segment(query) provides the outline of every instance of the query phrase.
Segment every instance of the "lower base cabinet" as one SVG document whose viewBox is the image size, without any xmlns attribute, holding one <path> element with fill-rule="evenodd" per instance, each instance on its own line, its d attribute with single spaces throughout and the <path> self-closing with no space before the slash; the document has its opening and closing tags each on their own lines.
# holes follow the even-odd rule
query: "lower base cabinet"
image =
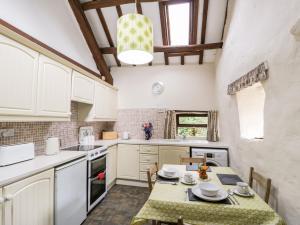
<svg viewBox="0 0 300 225">
<path fill-rule="evenodd" d="M 139 172 L 139 163 L 140 159 L 139 150 L 139 145 L 132 145 L 120 144 L 118 145 L 117 156 L 118 160 L 117 161 L 117 178 L 135 180 L 139 180 L 140 175 Z"/>
<path fill-rule="evenodd" d="M 3 187 L 3 196 L 5 197 L 5 201 L 3 205 L 3 225 L 53 225 L 53 221 L 54 193 L 54 169 L 52 169 L 33 176 Z"/>
<path fill-rule="evenodd" d="M 189 157 L 190 151 L 189 152 L 189 147 L 171 146 L 159 146 L 159 168 L 160 168 L 165 164 L 180 164 L 180 159 L 183 157 Z"/>
<path fill-rule="evenodd" d="M 108 186 L 110 187 L 113 183 L 117 177 L 117 147 L 116 145 L 108 148 L 107 161 L 107 166 Z"/>
</svg>

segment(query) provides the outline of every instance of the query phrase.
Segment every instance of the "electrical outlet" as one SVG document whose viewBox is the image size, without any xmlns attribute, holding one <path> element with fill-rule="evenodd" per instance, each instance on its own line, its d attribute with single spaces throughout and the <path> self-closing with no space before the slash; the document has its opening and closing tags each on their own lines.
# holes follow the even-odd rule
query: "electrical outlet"
<svg viewBox="0 0 300 225">
<path fill-rule="evenodd" d="M 13 137 L 14 135 L 14 129 L 0 129 L 0 138 L 3 137 L 1 138 L 8 137 Z"/>
</svg>

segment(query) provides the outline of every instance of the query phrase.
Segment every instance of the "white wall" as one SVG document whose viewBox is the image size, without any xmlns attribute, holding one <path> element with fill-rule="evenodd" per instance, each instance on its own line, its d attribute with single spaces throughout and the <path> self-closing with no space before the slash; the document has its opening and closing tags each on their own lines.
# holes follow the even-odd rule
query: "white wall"
<svg viewBox="0 0 300 225">
<path fill-rule="evenodd" d="M 79 27 L 67 0 L 12 0 L 8 1 L 4 0 L 0 0 L 0 18 L 48 45 L 96 72 L 98 71 L 91 54 L 83 37 Z"/>
<path fill-rule="evenodd" d="M 300 0 L 294 0 L 269 0 L 254 0 L 250 1 L 236 0 L 233 5 L 232 17 L 225 43 L 216 68 L 217 98 L 221 122 L 221 139 L 231 145 L 231 158 L 232 166 L 242 173 L 244 177 L 248 177 L 249 167 L 254 166 L 258 171 L 273 179 L 272 204 L 284 218 L 289 225 L 298 225 L 300 216 L 300 111 L 300 42 L 296 42 L 293 36 L 288 32 L 300 16 Z M 263 83 L 266 95 L 264 118 L 265 124 L 263 141 L 247 141 L 240 138 L 239 124 L 236 97 L 227 95 L 227 85 L 255 67 L 267 59 L 270 69 L 270 78 Z"/>
<path fill-rule="evenodd" d="M 215 70 L 213 64 L 204 64 L 202 65 L 189 65 L 167 66 L 163 65 L 157 66 L 127 67 L 113 67 L 111 71 L 114 79 L 114 83 L 119 89 L 119 108 L 165 108 L 172 109 L 195 110 L 206 110 L 215 109 Z M 163 93 L 158 96 L 152 95 L 152 84 L 157 81 L 160 81 L 164 83 L 165 89 Z"/>
</svg>

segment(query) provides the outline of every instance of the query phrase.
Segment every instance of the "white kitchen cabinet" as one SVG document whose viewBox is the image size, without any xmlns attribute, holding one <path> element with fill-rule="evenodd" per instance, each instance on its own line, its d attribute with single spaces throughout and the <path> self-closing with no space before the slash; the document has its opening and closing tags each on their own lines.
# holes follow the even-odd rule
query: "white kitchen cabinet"
<svg viewBox="0 0 300 225">
<path fill-rule="evenodd" d="M 0 225 L 2 225 L 3 218 L 2 211 L 3 213 L 3 208 L 4 200 L 3 195 L 2 188 L 0 188 Z"/>
<path fill-rule="evenodd" d="M 99 82 L 95 82 L 95 87 L 94 102 L 93 106 L 88 105 L 84 104 L 79 104 L 79 119 L 82 121 L 116 121 L 117 119 L 117 90 L 114 89 L 103 84 Z"/>
<path fill-rule="evenodd" d="M 35 106 L 37 94 L 37 87 L 38 65 L 39 54 L 36 52 L 0 34 L 0 105 L 0 115 L 21 116 L 31 116 L 35 114 Z"/>
<path fill-rule="evenodd" d="M 120 144 L 118 145 L 117 156 L 117 178 L 128 179 L 135 180 L 139 180 L 140 173 L 139 168 L 139 155 L 140 157 L 139 150 L 139 145 L 132 145 Z"/>
<path fill-rule="evenodd" d="M 161 168 L 163 164 L 180 164 L 180 159 L 183 157 L 189 157 L 189 147 L 171 146 L 159 146 L 159 168 Z"/>
<path fill-rule="evenodd" d="M 117 177 L 117 145 L 116 145 L 108 148 L 107 161 L 107 167 L 108 181 L 108 185 L 111 186 L 113 182 L 114 182 Z"/>
<path fill-rule="evenodd" d="M 40 55 L 39 60 L 38 85 L 37 111 L 40 116 L 60 117 L 64 117 L 69 118 L 71 114 L 71 69 L 45 56 Z"/>
<path fill-rule="evenodd" d="M 74 102 L 75 101 L 83 103 L 92 104 L 94 103 L 94 91 L 95 81 L 92 79 L 74 70 L 73 69 L 72 76 L 72 94 L 71 98 Z"/>
<path fill-rule="evenodd" d="M 54 170 L 53 169 L 46 171 L 17 182 L 4 187 L 3 188 L 3 192 L 6 199 L 3 212 L 4 217 L 3 221 L 5 225 L 46 225 L 53 225 L 53 216 L 54 192 L 53 188 L 54 182 Z"/>
</svg>

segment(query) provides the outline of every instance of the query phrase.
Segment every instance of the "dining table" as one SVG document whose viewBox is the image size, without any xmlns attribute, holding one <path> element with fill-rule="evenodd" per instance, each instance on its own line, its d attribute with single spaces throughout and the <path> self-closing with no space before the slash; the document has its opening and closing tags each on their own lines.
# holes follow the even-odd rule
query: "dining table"
<svg viewBox="0 0 300 225">
<path fill-rule="evenodd" d="M 238 195 L 232 195 L 232 191 L 237 185 L 223 185 L 219 179 L 218 174 L 236 174 L 232 168 L 228 167 L 211 167 L 210 172 L 207 172 L 208 176 L 208 180 L 201 180 L 197 171 L 190 171 L 196 179 L 196 184 L 192 185 L 187 185 L 180 182 L 187 169 L 187 165 L 173 165 L 167 164 L 162 166 L 165 168 L 171 167 L 177 169 L 180 179 L 176 182 L 164 182 L 160 180 L 156 180 L 151 193 L 148 199 L 136 216 L 131 220 L 131 225 L 140 225 L 147 224 L 148 221 L 157 221 L 175 223 L 180 216 L 183 218 L 184 222 L 193 225 L 286 225 L 283 220 L 257 193 L 250 188 L 253 195 L 252 197 L 242 197 Z M 190 189 L 198 185 L 203 182 L 209 182 L 219 186 L 222 190 L 229 191 L 230 195 L 228 195 L 229 204 L 218 202 L 214 202 L 204 201 L 200 199 L 196 200 L 190 200 L 188 193 Z"/>
</svg>

